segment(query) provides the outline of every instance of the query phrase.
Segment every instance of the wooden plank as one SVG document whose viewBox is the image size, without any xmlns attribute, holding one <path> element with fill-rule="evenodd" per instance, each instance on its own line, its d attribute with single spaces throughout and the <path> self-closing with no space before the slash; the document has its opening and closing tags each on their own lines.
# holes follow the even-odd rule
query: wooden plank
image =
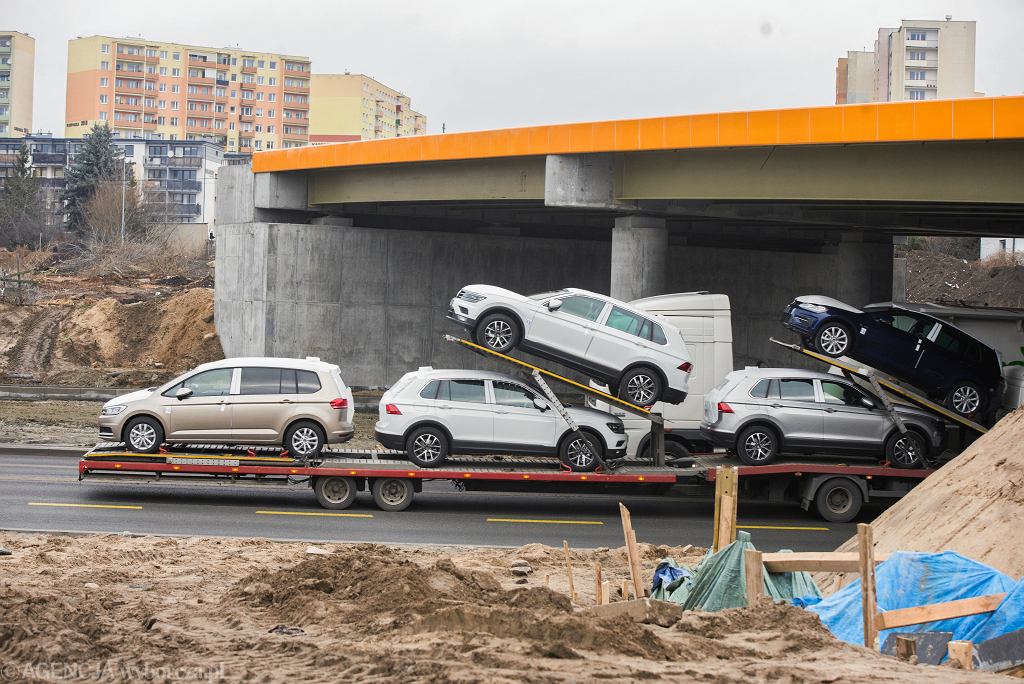
<svg viewBox="0 0 1024 684">
<path fill-rule="evenodd" d="M 876 606 L 876 585 L 872 527 L 868 524 L 860 523 L 857 528 L 858 549 L 860 566 L 859 570 L 861 577 L 862 610 L 864 634 L 864 645 L 871 650 L 877 648 L 876 644 L 878 632 L 876 624 L 877 613 Z"/>
<path fill-rule="evenodd" d="M 714 502 L 713 525 L 713 536 L 711 549 L 713 553 L 718 551 L 719 547 L 719 530 L 721 515 L 721 499 L 723 487 L 723 473 L 727 468 L 723 466 L 719 466 L 715 468 L 715 487 Z"/>
<path fill-rule="evenodd" d="M 623 579 L 621 582 L 620 592 L 623 600 L 629 600 L 629 580 Z"/>
<path fill-rule="evenodd" d="M 858 573 L 860 568 L 859 561 L 859 554 L 855 552 L 793 552 L 791 553 L 764 553 L 762 559 L 766 570 L 773 573 L 802 571 L 813 572 L 817 571 Z M 883 562 L 889 558 L 889 553 L 875 553 L 874 558 L 876 564 Z"/>
<path fill-rule="evenodd" d="M 610 603 L 610 582 L 606 580 L 602 582 L 601 587 L 601 604 L 606 605 Z"/>
<path fill-rule="evenodd" d="M 635 535 L 632 528 L 630 512 L 621 502 L 619 504 L 628 562 L 629 562 L 630 576 L 633 585 L 635 598 L 640 598 L 644 596 L 641 574 L 639 558 Z"/>
<path fill-rule="evenodd" d="M 909 661 L 912 657 L 916 657 L 916 641 L 914 637 L 907 635 L 897 635 L 895 642 L 895 651 L 896 657 L 900 660 Z"/>
<path fill-rule="evenodd" d="M 734 540 L 735 534 L 735 522 L 731 512 L 734 507 L 734 497 L 728 494 L 723 494 L 721 498 L 721 505 L 722 509 L 719 524 L 719 530 L 718 534 L 719 544 L 718 551 L 726 547 Z"/>
<path fill-rule="evenodd" d="M 760 598 L 764 596 L 764 582 L 762 557 L 763 555 L 761 551 L 750 549 L 746 549 L 744 553 L 744 563 L 745 583 L 747 607 L 755 605 Z"/>
<path fill-rule="evenodd" d="M 967 616 L 994 611 L 1005 597 L 1005 593 L 995 594 L 921 606 L 887 611 L 877 614 L 876 625 L 879 630 L 889 629 Z"/>
<path fill-rule="evenodd" d="M 600 561 L 595 561 L 594 567 L 595 587 L 595 605 L 603 605 L 602 594 L 602 588 L 603 584 L 602 579 L 602 569 Z"/>
<path fill-rule="evenodd" d="M 575 602 L 576 594 L 574 586 L 573 570 L 569 546 L 567 540 L 563 540 L 563 548 L 566 566 L 568 582 L 568 592 L 571 601 Z"/>
<path fill-rule="evenodd" d="M 969 641 L 949 641 L 947 654 L 950 661 L 957 664 L 962 670 L 973 670 L 973 644 Z"/>
</svg>

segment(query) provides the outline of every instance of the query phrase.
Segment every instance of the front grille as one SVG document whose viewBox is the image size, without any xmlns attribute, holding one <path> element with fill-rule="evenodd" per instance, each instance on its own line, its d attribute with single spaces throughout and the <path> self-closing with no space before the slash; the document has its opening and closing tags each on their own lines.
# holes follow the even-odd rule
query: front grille
<svg viewBox="0 0 1024 684">
<path fill-rule="evenodd" d="M 457 296 L 457 298 L 465 300 L 472 303 L 480 302 L 486 298 L 484 295 L 470 291 L 464 290 L 460 290 Z"/>
</svg>

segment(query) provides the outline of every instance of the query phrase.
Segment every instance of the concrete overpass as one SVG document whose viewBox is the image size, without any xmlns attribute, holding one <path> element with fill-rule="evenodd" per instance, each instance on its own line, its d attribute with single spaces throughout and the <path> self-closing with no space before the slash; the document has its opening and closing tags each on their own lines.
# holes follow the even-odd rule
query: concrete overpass
<svg viewBox="0 0 1024 684">
<path fill-rule="evenodd" d="M 627 299 L 669 291 L 710 290 L 729 293 L 733 306 L 736 363 L 793 363 L 766 340 L 779 332 L 778 313 L 793 296 L 815 291 L 859 304 L 892 298 L 892 235 L 1024 235 L 1024 96 L 962 100 L 870 104 L 696 115 L 548 126 L 348 143 L 256 153 L 251 167 L 225 167 L 218 181 L 217 326 L 228 354 L 318 355 L 341 362 L 350 383 L 387 385 L 418 364 L 465 365 L 470 360 L 440 343 L 446 302 L 462 284 L 484 281 L 527 292 L 573 284 Z"/>
</svg>

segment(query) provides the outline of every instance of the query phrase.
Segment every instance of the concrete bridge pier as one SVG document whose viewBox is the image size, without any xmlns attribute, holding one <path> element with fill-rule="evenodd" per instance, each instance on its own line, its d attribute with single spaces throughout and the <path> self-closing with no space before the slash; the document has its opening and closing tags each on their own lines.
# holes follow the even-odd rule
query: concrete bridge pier
<svg viewBox="0 0 1024 684">
<path fill-rule="evenodd" d="M 611 236 L 611 272 L 610 295 L 625 302 L 666 293 L 666 275 L 668 256 L 668 227 L 665 219 L 639 215 L 616 217 Z"/>
</svg>

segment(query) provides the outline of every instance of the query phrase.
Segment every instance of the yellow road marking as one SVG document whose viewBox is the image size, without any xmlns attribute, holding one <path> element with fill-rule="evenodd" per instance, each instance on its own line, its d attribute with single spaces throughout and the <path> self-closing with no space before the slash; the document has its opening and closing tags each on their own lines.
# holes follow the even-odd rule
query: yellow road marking
<svg viewBox="0 0 1024 684">
<path fill-rule="evenodd" d="M 487 518 L 486 522 L 507 523 L 549 524 L 585 525 L 603 525 L 604 523 L 600 521 L 587 521 L 567 520 L 545 519 L 525 519 L 503 518 Z"/>
<path fill-rule="evenodd" d="M 257 510 L 255 514 L 274 515 L 309 516 L 322 517 L 340 517 L 363 518 L 374 518 L 373 514 L 316 512 L 288 511 L 279 511 Z"/>
<path fill-rule="evenodd" d="M 782 526 L 760 525 L 737 525 L 737 529 L 752 529 L 775 530 L 791 530 L 814 531 L 828 531 L 831 529 L 827 527 L 799 526 Z"/>
<path fill-rule="evenodd" d="M 64 503 L 44 502 L 30 502 L 26 505 L 33 506 L 58 507 L 92 508 L 111 509 L 120 509 L 141 510 L 144 506 L 136 505 L 119 505 L 97 504 Z"/>
</svg>

